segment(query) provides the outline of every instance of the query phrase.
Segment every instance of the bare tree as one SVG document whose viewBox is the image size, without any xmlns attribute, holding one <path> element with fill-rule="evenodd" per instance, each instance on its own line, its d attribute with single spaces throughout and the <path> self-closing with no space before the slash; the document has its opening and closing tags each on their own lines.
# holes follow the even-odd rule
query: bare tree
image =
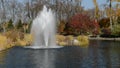
<svg viewBox="0 0 120 68">
<path fill-rule="evenodd" d="M 58 19 L 59 20 L 66 20 L 66 21 L 70 19 L 74 14 L 82 12 L 82 10 L 83 10 L 81 6 L 81 1 L 83 0 L 26 0 L 22 2 L 19 2 L 19 0 L 0 0 L 0 9 L 1 7 L 0 12 L 0 18 L 1 22 L 4 21 L 11 19 L 12 19 L 12 20 L 14 23 L 18 21 L 18 20 L 22 20 L 22 22 L 26 22 L 30 20 L 32 20 L 37 16 L 38 12 L 42 9 L 43 5 L 45 5 L 49 8 L 50 8 L 56 12 L 56 16 Z"/>
<path fill-rule="evenodd" d="M 1 20 L 1 23 L 5 22 L 6 18 L 6 14 L 5 5 L 5 0 L 0 0 L 1 6 L 0 4 L 1 8 L 1 12 L 0 10 L 1 16 L 0 15 Z"/>
</svg>

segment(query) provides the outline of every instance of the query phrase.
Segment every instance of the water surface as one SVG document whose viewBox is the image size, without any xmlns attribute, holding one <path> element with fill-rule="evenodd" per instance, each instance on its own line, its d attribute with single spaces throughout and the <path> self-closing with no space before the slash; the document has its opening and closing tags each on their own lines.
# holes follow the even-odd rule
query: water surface
<svg viewBox="0 0 120 68">
<path fill-rule="evenodd" d="M 3 51 L 0 52 L 0 68 L 120 68 L 120 42 L 108 41 L 91 41 L 89 46 L 87 47 L 78 47 L 76 46 L 64 47 L 60 49 L 45 49 L 37 50 L 27 49 L 20 47 L 14 47 L 10 49 Z"/>
</svg>

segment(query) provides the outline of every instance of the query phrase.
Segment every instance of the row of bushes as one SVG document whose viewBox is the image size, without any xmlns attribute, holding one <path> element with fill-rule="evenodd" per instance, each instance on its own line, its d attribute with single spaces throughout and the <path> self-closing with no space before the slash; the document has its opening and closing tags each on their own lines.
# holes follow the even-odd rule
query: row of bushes
<svg viewBox="0 0 120 68">
<path fill-rule="evenodd" d="M 86 35 L 84 34 L 96 36 L 97 35 L 101 35 L 101 37 L 119 37 L 120 35 L 120 17 L 117 17 L 119 18 L 115 21 L 112 21 L 113 27 L 113 29 L 110 29 L 110 19 L 108 18 L 103 18 L 99 20 L 91 19 L 90 16 L 89 16 L 85 14 L 78 14 L 74 15 L 74 16 L 70 18 L 68 22 L 62 20 L 62 22 L 61 20 L 58 28 L 59 31 L 57 31 L 61 34 L 68 35 L 74 35 L 76 36 L 82 34 Z"/>
</svg>

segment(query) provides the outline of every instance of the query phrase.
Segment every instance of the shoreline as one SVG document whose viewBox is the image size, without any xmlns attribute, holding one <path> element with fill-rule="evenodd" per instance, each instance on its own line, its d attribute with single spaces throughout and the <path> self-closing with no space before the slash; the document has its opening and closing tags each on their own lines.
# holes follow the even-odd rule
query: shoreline
<svg viewBox="0 0 120 68">
<path fill-rule="evenodd" d="M 12 37 L 8 38 L 6 35 L 2 35 L 1 33 L 0 38 L 0 51 L 13 47 L 18 45 L 21 46 L 27 46 L 28 44 L 32 44 L 32 39 L 33 39 L 31 35 L 29 34 L 25 34 L 23 39 L 22 40 L 17 37 L 16 41 L 13 42 L 12 39 Z M 57 44 L 61 46 L 73 45 L 77 46 L 88 45 L 89 43 L 88 36 L 81 36 L 75 37 L 70 35 L 68 36 L 60 35 L 56 35 L 56 44 Z"/>
<path fill-rule="evenodd" d="M 79 36 L 79 38 L 72 36 L 56 35 L 57 37 L 56 36 L 57 40 L 56 38 L 56 43 L 61 45 L 61 46 L 73 44 L 76 45 L 80 44 L 78 45 L 83 45 L 84 43 L 82 42 L 87 42 L 87 44 L 88 44 L 90 40 L 101 40 L 114 41 L 120 41 L 120 37 L 116 38 L 110 38 L 96 37 L 83 36 Z M 1 41 L 4 41 L 0 43 L 0 44 L 4 44 L 2 45 L 0 45 L 0 51 L 13 47 L 17 45 L 23 46 L 27 46 L 28 42 L 30 44 L 31 41 L 32 43 L 32 38 L 30 34 L 25 34 L 24 38 L 25 36 L 24 40 L 17 40 L 16 43 L 13 44 L 13 42 L 8 42 L 11 41 L 7 38 L 5 37 L 7 36 L 0 35 L 1 37 Z M 87 41 L 88 38 L 89 41 Z M 2 39 L 5 38 L 4 40 Z"/>
<path fill-rule="evenodd" d="M 120 41 L 120 37 L 116 38 L 109 38 L 97 37 L 89 37 L 89 40 L 101 40 L 114 41 Z"/>
</svg>

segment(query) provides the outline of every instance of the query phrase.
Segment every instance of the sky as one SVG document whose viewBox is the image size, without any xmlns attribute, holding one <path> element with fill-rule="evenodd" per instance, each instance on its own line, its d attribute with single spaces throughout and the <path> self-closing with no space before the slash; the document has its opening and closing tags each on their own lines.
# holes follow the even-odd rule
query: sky
<svg viewBox="0 0 120 68">
<path fill-rule="evenodd" d="M 90 9 L 94 8 L 94 5 L 92 1 L 94 0 L 82 0 L 82 5 L 84 8 L 85 9 Z M 97 0 L 97 2 L 99 5 L 99 6 L 106 3 L 106 0 Z"/>
</svg>

